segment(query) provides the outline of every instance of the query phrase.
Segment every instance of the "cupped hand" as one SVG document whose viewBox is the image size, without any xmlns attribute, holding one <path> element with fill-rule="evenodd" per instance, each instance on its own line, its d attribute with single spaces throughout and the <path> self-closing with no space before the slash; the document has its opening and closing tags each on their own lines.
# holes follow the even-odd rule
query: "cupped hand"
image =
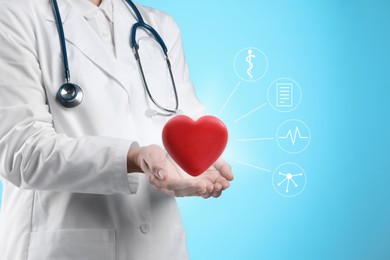
<svg viewBox="0 0 390 260">
<path fill-rule="evenodd" d="M 147 176 L 149 181 L 154 187 L 160 191 L 177 197 L 194 196 L 200 196 L 204 198 L 215 197 L 219 197 L 223 190 L 227 189 L 230 185 L 229 182 L 233 180 L 233 176 L 230 165 L 222 159 L 218 159 L 211 167 L 202 174 L 196 177 L 191 176 L 184 172 L 167 154 L 163 149 L 156 145 L 152 145 L 148 146 L 129 149 L 128 162 L 128 172 L 135 171 L 134 169 L 139 168 Z"/>
</svg>

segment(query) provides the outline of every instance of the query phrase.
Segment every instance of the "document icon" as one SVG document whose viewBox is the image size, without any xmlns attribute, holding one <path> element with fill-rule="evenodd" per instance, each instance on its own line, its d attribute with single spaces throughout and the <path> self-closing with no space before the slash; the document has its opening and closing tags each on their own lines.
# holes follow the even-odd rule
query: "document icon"
<svg viewBox="0 0 390 260">
<path fill-rule="evenodd" d="M 276 92 L 276 106 L 279 107 L 292 107 L 293 105 L 293 87 L 292 83 L 277 83 Z"/>
</svg>

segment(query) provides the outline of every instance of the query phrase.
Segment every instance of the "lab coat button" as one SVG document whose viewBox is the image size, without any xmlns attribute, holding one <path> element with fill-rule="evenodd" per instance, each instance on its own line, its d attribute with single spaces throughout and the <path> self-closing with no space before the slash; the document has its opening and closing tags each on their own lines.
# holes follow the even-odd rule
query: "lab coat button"
<svg viewBox="0 0 390 260">
<path fill-rule="evenodd" d="M 142 224 L 141 223 L 140 229 L 143 234 L 146 234 L 150 232 L 150 225 L 146 223 Z"/>
</svg>

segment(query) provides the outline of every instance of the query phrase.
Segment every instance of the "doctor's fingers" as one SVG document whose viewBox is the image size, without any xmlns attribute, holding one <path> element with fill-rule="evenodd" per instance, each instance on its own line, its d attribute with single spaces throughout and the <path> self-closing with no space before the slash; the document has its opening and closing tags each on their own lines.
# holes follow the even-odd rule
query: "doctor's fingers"
<svg viewBox="0 0 390 260">
<path fill-rule="evenodd" d="M 223 190 L 227 189 L 230 185 L 229 181 L 227 180 L 215 169 L 210 168 L 210 169 L 200 176 L 201 177 L 206 179 L 211 182 L 213 186 L 212 189 L 208 189 L 209 196 L 201 196 L 205 198 L 211 197 L 211 196 L 216 198 L 220 196 L 221 195 Z"/>
<path fill-rule="evenodd" d="M 231 166 L 223 159 L 221 158 L 219 158 L 213 165 L 226 180 L 231 181 L 232 181 L 234 177 L 233 175 Z"/>
<path fill-rule="evenodd" d="M 208 196 L 208 194 L 213 192 L 213 187 L 212 183 L 204 181 L 199 181 L 198 179 L 192 178 L 188 178 L 190 179 L 181 179 L 173 180 L 169 183 L 167 187 L 168 189 L 173 191 L 175 195 L 176 196 L 180 197 L 191 196 Z"/>
<path fill-rule="evenodd" d="M 149 182 L 154 188 L 160 192 L 167 194 L 171 196 L 175 196 L 175 195 L 174 191 L 170 190 L 166 188 L 167 184 L 165 182 L 167 181 L 163 181 L 152 174 L 149 174 L 148 177 Z"/>
<path fill-rule="evenodd" d="M 152 145 L 145 147 L 145 148 L 141 164 L 142 164 L 144 172 L 146 173 L 146 171 L 161 180 L 165 179 L 167 177 L 166 174 L 167 170 L 170 170 L 166 156 L 166 152 L 156 145 Z"/>
<path fill-rule="evenodd" d="M 188 188 L 184 189 L 174 190 L 173 192 L 176 197 L 197 197 L 208 198 L 212 196 L 212 193 L 209 193 L 204 191 L 200 191 L 196 189 L 192 188 Z"/>
<path fill-rule="evenodd" d="M 224 190 L 221 184 L 219 183 L 215 183 L 214 186 L 214 191 L 212 195 L 212 197 L 217 198 L 221 196 L 223 190 Z"/>
<path fill-rule="evenodd" d="M 216 179 L 213 185 L 212 183 L 212 188 L 207 190 L 207 193 L 200 195 L 204 198 L 207 198 L 212 197 L 216 198 L 220 196 L 221 196 L 223 190 L 227 188 L 224 188 L 229 185 L 227 181 L 222 177 L 218 177 L 220 178 L 220 180 Z"/>
<path fill-rule="evenodd" d="M 224 190 L 230 187 L 230 185 L 229 181 L 224 178 L 223 176 L 218 176 L 215 181 L 214 184 L 215 187 L 213 188 L 216 190 Z"/>
<path fill-rule="evenodd" d="M 148 179 L 149 183 L 157 189 L 157 190 L 162 191 L 164 190 L 164 186 L 162 182 L 159 178 L 152 174 L 147 174 Z"/>
<path fill-rule="evenodd" d="M 175 167 L 168 162 L 159 170 L 160 174 L 163 172 L 164 179 L 159 178 L 161 175 L 156 175 L 151 173 L 147 175 L 148 177 L 149 182 L 159 190 L 164 192 L 167 191 L 172 191 L 172 194 L 174 194 L 173 190 L 177 189 L 181 189 L 190 187 L 192 185 L 188 182 L 186 182 L 179 176 L 177 174 Z"/>
<path fill-rule="evenodd" d="M 204 178 L 211 182 L 214 186 L 214 190 L 218 190 L 216 191 L 227 189 L 230 185 L 229 180 L 228 180 L 223 176 L 221 174 L 215 167 L 211 167 L 199 177 Z"/>
</svg>

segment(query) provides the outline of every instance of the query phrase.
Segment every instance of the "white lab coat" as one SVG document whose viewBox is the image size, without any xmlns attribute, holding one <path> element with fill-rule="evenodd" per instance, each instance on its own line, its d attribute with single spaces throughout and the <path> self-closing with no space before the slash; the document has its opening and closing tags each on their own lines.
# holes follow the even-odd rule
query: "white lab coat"
<svg viewBox="0 0 390 260">
<path fill-rule="evenodd" d="M 175 199 L 156 191 L 141 173 L 126 174 L 126 154 L 131 145 L 161 144 L 161 129 L 168 118 L 144 116 L 148 107 L 153 107 L 146 97 L 129 43 L 131 26 L 136 21 L 133 13 L 122 0 L 113 0 L 115 46 L 116 58 L 82 16 L 67 0 L 58 0 L 66 38 L 72 80 L 84 89 L 84 100 L 79 107 L 67 109 L 58 104 L 54 97 L 59 87 L 64 81 L 62 58 L 56 25 L 49 0 L 0 0 L 0 172 L 3 184 L 3 198 L 0 219 L 0 260 L 114 260 L 162 260 L 187 259 L 185 236 Z M 139 6 L 144 19 L 159 32 L 167 44 L 179 93 L 180 108 L 187 114 L 195 118 L 204 112 L 193 91 L 182 49 L 179 31 L 171 17 L 159 11 Z M 160 49 L 145 33 L 137 32 L 141 41 L 142 61 L 154 95 L 170 107 L 174 106 L 171 84 L 166 69 L 155 61 L 161 55 Z"/>
</svg>

